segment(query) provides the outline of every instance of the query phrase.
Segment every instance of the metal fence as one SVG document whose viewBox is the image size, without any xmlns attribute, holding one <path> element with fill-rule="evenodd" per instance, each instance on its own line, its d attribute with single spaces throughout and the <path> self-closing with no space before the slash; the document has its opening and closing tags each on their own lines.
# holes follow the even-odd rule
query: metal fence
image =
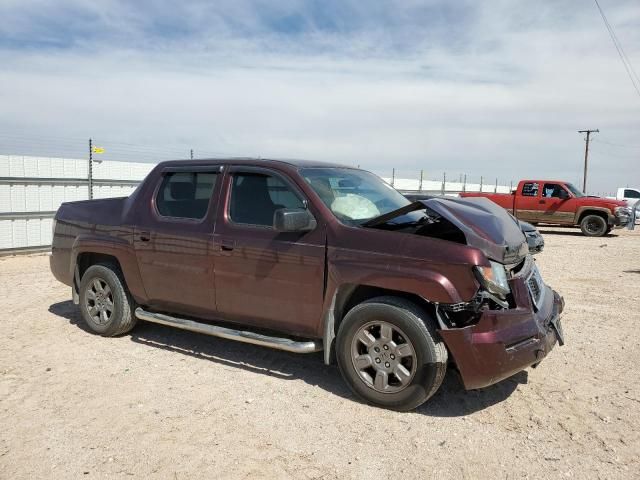
<svg viewBox="0 0 640 480">
<path fill-rule="evenodd" d="M 58 158 L 9 155 L 0 155 L 0 254 L 48 250 L 52 239 L 52 219 L 61 203 L 89 199 L 88 159 Z M 156 163 L 105 161 L 94 160 L 92 164 L 92 184 L 93 198 L 105 198 L 129 195 Z M 463 191 L 510 192 L 509 186 L 488 183 L 446 182 L 446 175 L 442 181 L 393 177 L 384 179 L 398 190 L 405 192 L 418 192 L 436 195 L 455 195 Z"/>
<path fill-rule="evenodd" d="M 45 250 L 51 245 L 52 219 L 61 203 L 69 201 L 84 200 L 89 198 L 88 160 L 80 159 L 0 155 L 0 253 L 5 254 L 23 251 Z M 109 161 L 99 162 L 93 161 L 93 198 L 104 198 L 129 195 L 135 187 L 153 167 L 153 163 L 142 163 Z"/>
</svg>

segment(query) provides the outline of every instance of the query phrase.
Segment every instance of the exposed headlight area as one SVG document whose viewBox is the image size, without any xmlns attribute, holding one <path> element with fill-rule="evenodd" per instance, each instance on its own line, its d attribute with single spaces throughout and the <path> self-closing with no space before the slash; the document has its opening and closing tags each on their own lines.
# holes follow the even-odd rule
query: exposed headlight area
<svg viewBox="0 0 640 480">
<path fill-rule="evenodd" d="M 436 304 L 436 317 L 442 329 L 460 327 L 477 323 L 484 309 L 496 310 L 507 309 L 515 307 L 509 283 L 510 279 L 529 276 L 534 264 L 534 258 L 530 255 L 517 263 L 505 265 L 494 261 L 489 261 L 490 266 L 474 266 L 473 271 L 481 286 L 472 301 L 453 304 Z"/>
<path fill-rule="evenodd" d="M 631 210 L 629 207 L 625 207 L 621 206 L 623 207 L 617 207 L 614 212 L 617 217 L 630 217 L 631 215 Z"/>
<path fill-rule="evenodd" d="M 510 288 L 508 282 L 507 272 L 504 265 L 490 260 L 490 267 L 480 266 L 475 266 L 476 276 L 481 284 L 486 290 L 502 299 L 505 299 L 506 295 L 510 293 Z"/>
<path fill-rule="evenodd" d="M 623 206 L 615 208 L 614 212 L 616 219 L 616 225 L 621 226 L 626 225 L 632 221 L 633 215 L 631 208 Z"/>
</svg>

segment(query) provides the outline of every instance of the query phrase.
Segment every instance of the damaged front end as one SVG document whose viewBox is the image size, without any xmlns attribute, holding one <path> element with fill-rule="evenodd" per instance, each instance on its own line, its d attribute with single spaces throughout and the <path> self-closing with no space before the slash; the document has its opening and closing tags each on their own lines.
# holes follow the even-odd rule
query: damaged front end
<svg viewBox="0 0 640 480">
<path fill-rule="evenodd" d="M 448 347 L 467 389 L 481 388 L 495 383 L 531 366 L 537 365 L 557 343 L 564 344 L 560 316 L 564 307 L 564 300 L 542 280 L 518 221 L 488 199 L 481 198 L 450 199 L 446 198 L 432 198 L 410 204 L 403 208 L 369 221 L 364 226 L 397 230 L 461 243 L 481 250 L 486 258 L 485 263 L 471 266 L 478 285 L 477 294 L 469 301 L 452 304 L 434 303 L 440 334 Z M 407 223 L 404 215 L 424 209 L 424 216 Z"/>
<path fill-rule="evenodd" d="M 472 389 L 485 387 L 507 378 L 528 367 L 535 366 L 549 353 L 556 343 L 565 344 L 560 316 L 564 308 L 564 299 L 543 282 L 533 258 L 529 256 L 515 268 L 508 272 L 509 293 L 505 297 L 507 305 L 500 305 L 492 298 L 486 298 L 480 290 L 474 301 L 464 305 L 436 304 L 436 314 L 440 327 L 439 331 L 454 359 L 466 389 Z"/>
<path fill-rule="evenodd" d="M 468 245 L 480 249 L 489 259 L 504 264 L 519 263 L 528 253 L 527 243 L 517 221 L 503 209 L 486 198 L 450 198 L 434 197 L 414 202 L 406 206 L 365 222 L 362 226 L 393 230 L 398 230 L 434 238 L 438 238 Z M 395 221 L 413 212 L 424 211 L 424 215 L 419 220 L 407 221 Z"/>
</svg>

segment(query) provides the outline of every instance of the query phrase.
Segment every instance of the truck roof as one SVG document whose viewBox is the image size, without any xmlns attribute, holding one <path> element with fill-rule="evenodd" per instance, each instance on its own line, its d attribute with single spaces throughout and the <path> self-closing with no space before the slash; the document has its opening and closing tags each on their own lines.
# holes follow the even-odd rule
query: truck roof
<svg viewBox="0 0 640 480">
<path fill-rule="evenodd" d="M 300 159 L 275 159 L 244 157 L 228 157 L 224 158 L 214 158 L 191 160 L 189 159 L 164 161 L 158 164 L 165 167 L 178 165 L 183 166 L 187 165 L 200 166 L 204 166 L 212 164 L 221 165 L 233 164 L 238 165 L 252 165 L 263 166 L 283 164 L 298 168 L 356 168 L 352 166 L 342 164 Z"/>
<path fill-rule="evenodd" d="M 565 180 L 544 179 L 524 179 L 519 181 L 519 183 L 524 183 L 522 182 L 529 183 L 535 182 L 538 183 L 551 183 L 562 184 L 566 184 L 573 183 Z"/>
</svg>

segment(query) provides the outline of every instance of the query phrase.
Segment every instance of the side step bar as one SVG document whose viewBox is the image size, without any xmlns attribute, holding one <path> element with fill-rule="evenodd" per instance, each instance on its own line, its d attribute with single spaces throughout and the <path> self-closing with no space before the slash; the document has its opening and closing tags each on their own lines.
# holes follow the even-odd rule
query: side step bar
<svg viewBox="0 0 640 480">
<path fill-rule="evenodd" d="M 295 353 L 311 353 L 323 350 L 321 340 L 296 341 L 288 338 L 273 337 L 248 331 L 239 330 L 198 322 L 192 320 L 175 317 L 164 314 L 146 311 L 139 307 L 135 311 L 136 318 L 146 321 L 151 322 L 218 337 L 272 348 Z"/>
</svg>

